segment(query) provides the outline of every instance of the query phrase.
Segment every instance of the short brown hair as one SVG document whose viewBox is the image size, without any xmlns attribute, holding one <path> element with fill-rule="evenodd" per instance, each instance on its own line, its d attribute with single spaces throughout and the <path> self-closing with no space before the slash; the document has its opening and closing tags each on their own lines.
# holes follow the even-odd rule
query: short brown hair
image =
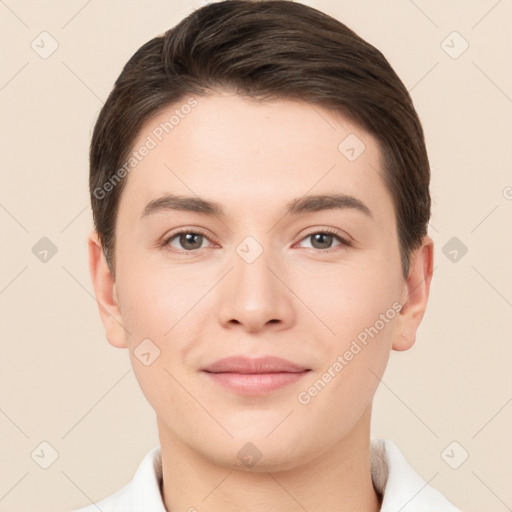
<svg viewBox="0 0 512 512">
<path fill-rule="evenodd" d="M 376 137 L 383 157 L 384 169 L 383 177 L 394 203 L 403 275 L 408 276 L 410 253 L 420 246 L 427 231 L 431 205 L 429 189 L 430 171 L 422 127 L 407 90 L 382 53 L 336 19 L 306 5 L 286 0 L 228 0 L 207 5 L 194 11 L 173 28 L 144 44 L 125 65 L 100 113 L 93 132 L 90 150 L 90 191 L 94 222 L 109 266 L 114 271 L 115 220 L 126 173 L 116 174 L 126 160 L 144 123 L 167 107 L 193 94 L 201 96 L 225 89 L 257 100 L 288 99 L 311 103 L 345 115 Z"/>
</svg>

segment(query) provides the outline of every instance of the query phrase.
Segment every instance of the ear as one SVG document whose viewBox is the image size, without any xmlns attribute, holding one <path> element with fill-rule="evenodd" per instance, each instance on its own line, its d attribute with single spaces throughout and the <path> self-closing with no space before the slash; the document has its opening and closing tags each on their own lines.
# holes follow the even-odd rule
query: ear
<svg viewBox="0 0 512 512">
<path fill-rule="evenodd" d="M 433 269 L 433 241 L 429 236 L 425 236 L 421 246 L 411 255 L 409 275 L 405 282 L 401 302 L 403 305 L 398 317 L 396 336 L 392 346 L 393 349 L 398 351 L 410 349 L 416 341 L 416 332 L 423 318 L 427 305 Z"/>
<path fill-rule="evenodd" d="M 127 348 L 126 337 L 126 332 L 124 327 L 118 302 L 115 280 L 107 264 L 101 244 L 97 233 L 93 230 L 88 237 L 89 268 L 101 319 L 105 329 L 107 339 L 114 347 L 121 348 Z"/>
</svg>

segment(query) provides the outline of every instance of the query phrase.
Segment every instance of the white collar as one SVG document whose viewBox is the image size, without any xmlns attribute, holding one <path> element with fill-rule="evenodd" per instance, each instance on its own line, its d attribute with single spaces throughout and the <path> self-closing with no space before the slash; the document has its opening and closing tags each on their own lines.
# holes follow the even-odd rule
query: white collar
<svg viewBox="0 0 512 512">
<path fill-rule="evenodd" d="M 371 444 L 371 473 L 375 489 L 383 496 L 380 512 L 461 512 L 452 504 L 438 491 L 427 484 L 415 471 L 409 464 L 397 446 L 391 440 L 372 439 Z"/>
<path fill-rule="evenodd" d="M 375 490 L 383 496 L 380 512 L 461 512 L 453 505 L 438 491 L 428 485 L 411 467 L 396 445 L 391 440 L 372 439 L 371 444 L 371 473 Z M 166 512 L 163 502 L 160 488 L 162 479 L 161 447 L 157 446 L 148 452 L 141 462 L 131 482 L 126 485 L 114 494 L 94 504 L 72 512 L 97 512 L 98 508 L 103 512 Z"/>
</svg>

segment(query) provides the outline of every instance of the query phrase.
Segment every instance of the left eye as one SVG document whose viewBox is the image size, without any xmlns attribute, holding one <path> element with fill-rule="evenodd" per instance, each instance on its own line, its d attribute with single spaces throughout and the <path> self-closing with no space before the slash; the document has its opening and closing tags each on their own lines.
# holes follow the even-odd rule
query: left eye
<svg viewBox="0 0 512 512">
<path fill-rule="evenodd" d="M 312 243 L 313 249 L 331 249 L 334 240 L 338 240 L 340 243 L 336 245 L 349 245 L 348 241 L 340 236 L 333 233 L 329 232 L 320 231 L 320 232 L 311 233 L 302 239 L 305 240 L 311 239 Z"/>
</svg>

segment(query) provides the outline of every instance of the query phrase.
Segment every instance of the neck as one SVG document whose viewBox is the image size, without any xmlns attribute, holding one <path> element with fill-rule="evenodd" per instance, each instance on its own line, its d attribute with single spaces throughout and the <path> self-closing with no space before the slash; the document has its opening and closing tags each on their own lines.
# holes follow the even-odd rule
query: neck
<svg viewBox="0 0 512 512">
<path fill-rule="evenodd" d="M 371 410 L 371 405 L 358 423 L 344 438 L 310 461 L 293 465 L 287 469 L 271 471 L 256 471 L 257 465 L 250 470 L 241 470 L 232 465 L 223 465 L 209 459 L 179 438 L 165 427 L 158 418 L 158 424 L 162 454 L 163 485 L 162 493 L 166 511 L 236 512 L 243 510 L 247 512 L 343 512 L 378 512 L 380 508 L 379 498 L 376 493 L 371 478 L 369 429 Z"/>
</svg>

